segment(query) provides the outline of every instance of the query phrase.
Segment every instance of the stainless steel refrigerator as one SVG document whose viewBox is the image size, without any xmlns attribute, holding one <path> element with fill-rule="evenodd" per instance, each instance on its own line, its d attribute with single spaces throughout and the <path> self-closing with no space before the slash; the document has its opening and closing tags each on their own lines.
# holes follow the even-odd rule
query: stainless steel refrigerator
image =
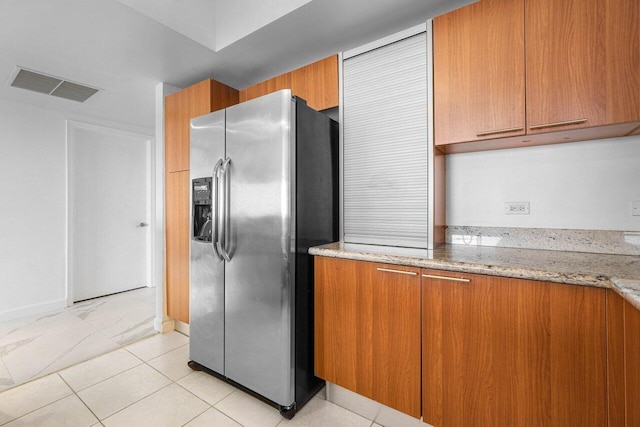
<svg viewBox="0 0 640 427">
<path fill-rule="evenodd" d="M 307 253 L 309 247 L 338 240 L 337 220 L 338 200 L 337 123 L 307 106 L 305 101 L 292 96 L 290 90 L 283 90 L 196 118 L 191 121 L 190 175 L 191 181 L 190 310 L 190 367 L 202 369 L 242 387 L 279 408 L 282 415 L 289 419 L 324 383 L 313 374 L 313 260 Z"/>
</svg>

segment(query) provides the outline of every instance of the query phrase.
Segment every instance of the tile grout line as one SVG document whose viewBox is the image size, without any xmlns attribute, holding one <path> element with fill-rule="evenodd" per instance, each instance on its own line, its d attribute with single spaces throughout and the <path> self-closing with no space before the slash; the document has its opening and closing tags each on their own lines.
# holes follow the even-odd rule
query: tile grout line
<svg viewBox="0 0 640 427">
<path fill-rule="evenodd" d="M 135 401 L 115 412 L 109 415 L 103 419 L 98 418 L 98 419 L 102 424 L 102 421 L 106 420 L 127 409 L 139 402 L 147 398 L 148 397 L 157 393 L 172 385 L 171 383 L 166 385 Z"/>
<path fill-rule="evenodd" d="M 71 396 L 75 393 L 71 387 L 61 377 L 57 372 L 52 373 L 39 378 L 34 379 L 20 385 L 29 383 L 46 377 L 51 375 L 55 375 L 59 377 L 65 384 L 70 389 L 71 393 L 61 397 L 48 403 L 44 405 L 34 409 L 16 418 L 10 420 L 5 423 L 0 424 L 0 426 L 5 425 L 29 415 L 30 414 L 53 404 L 58 402 Z"/>
<path fill-rule="evenodd" d="M 94 412 L 78 394 L 64 378 L 60 375 L 59 371 L 56 373 L 67 386 L 71 389 L 73 393 L 76 397 L 91 413 L 95 418 L 101 425 L 100 418 Z"/>
<path fill-rule="evenodd" d="M 3 357 L 0 357 L 0 363 L 4 368 L 13 384 L 8 388 L 5 390 L 0 390 L 0 393 L 4 392 L 9 390 L 17 385 L 13 376 L 4 362 Z"/>
</svg>

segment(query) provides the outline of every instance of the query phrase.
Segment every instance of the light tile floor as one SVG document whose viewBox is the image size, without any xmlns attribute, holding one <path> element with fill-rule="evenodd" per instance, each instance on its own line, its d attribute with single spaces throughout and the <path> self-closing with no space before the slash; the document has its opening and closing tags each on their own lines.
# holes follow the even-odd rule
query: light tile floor
<svg viewBox="0 0 640 427">
<path fill-rule="evenodd" d="M 155 315 L 155 288 L 143 288 L 77 303 L 71 307 L 42 315 L 38 315 L 12 321 L 0 323 L 0 391 L 5 390 L 116 349 L 154 334 L 153 323 Z"/>
<path fill-rule="evenodd" d="M 203 372 L 196 372 L 188 368 L 188 337 L 175 332 L 161 335 L 156 335 L 0 393 L 0 425 L 13 426 L 152 426 L 157 427 L 168 426 L 273 427 L 277 426 L 346 427 L 374 427 L 375 423 L 326 400 L 322 391 L 300 410 L 292 420 L 283 419 L 276 409 L 214 377 Z"/>
</svg>

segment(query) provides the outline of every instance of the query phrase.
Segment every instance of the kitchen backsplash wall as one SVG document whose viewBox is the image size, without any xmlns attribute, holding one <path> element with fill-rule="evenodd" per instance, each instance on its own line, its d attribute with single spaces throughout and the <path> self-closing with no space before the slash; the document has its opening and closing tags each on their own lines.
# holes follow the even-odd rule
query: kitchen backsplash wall
<svg viewBox="0 0 640 427">
<path fill-rule="evenodd" d="M 640 256 L 640 231 L 633 232 L 597 230 L 580 230 L 498 227 L 447 226 L 446 243 L 476 246 L 486 246 L 569 251 L 610 254 L 616 254 Z"/>
<path fill-rule="evenodd" d="M 450 227 L 457 226 L 541 229 L 640 231 L 640 216 L 632 216 L 632 201 L 640 201 L 640 135 L 620 138 L 503 150 L 447 155 L 447 177 L 446 222 Z M 529 202 L 530 214 L 505 214 L 505 202 Z M 572 249 L 567 239 L 560 239 L 562 248 Z"/>
</svg>

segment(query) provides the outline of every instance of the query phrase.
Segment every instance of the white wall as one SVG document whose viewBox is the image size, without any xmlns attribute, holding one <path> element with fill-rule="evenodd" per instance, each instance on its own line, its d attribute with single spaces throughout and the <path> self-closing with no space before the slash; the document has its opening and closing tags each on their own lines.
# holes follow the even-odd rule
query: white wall
<svg viewBox="0 0 640 427">
<path fill-rule="evenodd" d="M 640 230 L 640 216 L 631 216 L 631 201 L 640 201 L 640 136 L 612 139 L 452 155 L 447 156 L 447 224 L 451 225 L 612 230 Z M 504 205 L 505 201 L 530 201 L 530 215 L 504 215 Z"/>
<path fill-rule="evenodd" d="M 152 194 L 151 204 L 155 209 L 155 225 L 153 229 L 153 245 L 152 268 L 156 285 L 156 317 L 153 324 L 156 331 L 164 333 L 174 329 L 173 321 L 167 316 L 167 302 L 165 296 L 164 264 L 165 252 L 164 189 L 165 176 L 164 127 L 164 109 L 165 97 L 181 89 L 165 83 L 157 83 L 155 90 L 155 113 L 156 121 L 155 136 L 155 150 L 152 150 L 153 156 L 152 162 L 155 166 L 152 185 L 156 192 Z"/>
<path fill-rule="evenodd" d="M 219 0 L 216 4 L 215 19 L 215 23 L 216 33 L 215 37 L 216 45 L 216 51 L 220 50 L 229 45 L 252 33 L 289 13 L 310 2 L 312 0 Z"/>
<path fill-rule="evenodd" d="M 66 139 L 65 128 L 67 119 L 71 119 L 105 125 L 153 136 L 153 131 L 119 124 L 108 123 L 85 117 L 8 101 L 0 101 L 0 321 L 66 306 L 66 283 L 65 278 L 66 248 Z"/>
</svg>

